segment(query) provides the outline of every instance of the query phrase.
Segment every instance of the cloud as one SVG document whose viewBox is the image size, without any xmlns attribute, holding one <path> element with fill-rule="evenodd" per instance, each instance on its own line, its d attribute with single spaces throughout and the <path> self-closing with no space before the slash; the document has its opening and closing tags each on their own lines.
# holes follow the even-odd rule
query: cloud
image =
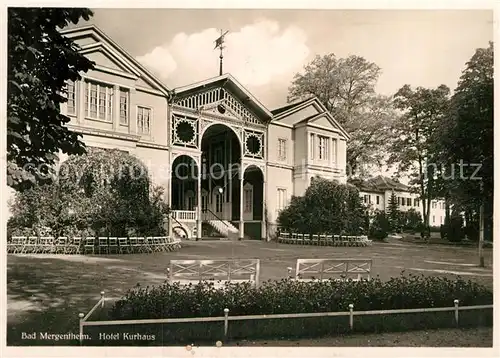
<svg viewBox="0 0 500 358">
<path fill-rule="evenodd" d="M 239 80 L 242 84 L 253 88 L 268 85 L 277 80 L 284 80 L 289 82 L 294 73 L 299 72 L 305 63 L 310 51 L 306 43 L 307 38 L 304 31 L 298 27 L 292 26 L 282 29 L 277 22 L 264 19 L 243 27 L 226 35 L 224 55 L 224 73 L 229 72 Z M 220 31 L 214 28 L 210 28 L 193 34 L 179 33 L 168 43 L 155 48 L 146 54 L 136 59 L 163 79 L 168 86 L 175 87 L 217 76 L 219 72 L 219 51 L 214 49 L 214 40 L 220 36 Z"/>
</svg>

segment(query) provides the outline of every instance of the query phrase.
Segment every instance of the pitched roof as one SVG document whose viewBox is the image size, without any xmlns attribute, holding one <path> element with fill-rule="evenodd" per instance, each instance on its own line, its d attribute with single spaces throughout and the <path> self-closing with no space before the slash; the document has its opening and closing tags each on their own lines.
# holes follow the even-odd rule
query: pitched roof
<svg viewBox="0 0 500 358">
<path fill-rule="evenodd" d="M 180 87 L 174 88 L 175 94 L 185 94 L 198 91 L 200 88 L 222 84 L 237 96 L 241 101 L 243 103 L 254 111 L 258 115 L 264 118 L 269 122 L 272 118 L 273 114 L 255 97 L 240 83 L 230 74 L 228 73 L 214 77 L 208 79 Z"/>
<path fill-rule="evenodd" d="M 277 115 L 286 111 L 294 107 L 299 106 L 304 103 L 308 101 L 313 98 L 315 97 L 311 96 L 304 99 L 300 99 L 289 103 L 281 107 L 279 107 L 273 110 L 271 110 L 272 114 L 276 116 Z"/>
<path fill-rule="evenodd" d="M 350 179 L 349 182 L 357 187 L 360 191 L 373 192 L 382 192 L 387 190 L 408 191 L 411 189 L 408 186 L 397 181 L 397 180 L 379 175 L 375 177 L 364 180 L 360 179 Z"/>
<path fill-rule="evenodd" d="M 137 69 L 144 79 L 152 84 L 160 90 L 165 96 L 170 96 L 170 89 L 159 79 L 148 70 L 129 53 L 119 45 L 94 24 L 89 25 L 70 27 L 60 30 L 61 34 L 67 37 L 72 38 L 84 37 L 89 35 L 98 41 L 105 43 L 105 46 L 109 46 L 123 57 Z"/>
</svg>

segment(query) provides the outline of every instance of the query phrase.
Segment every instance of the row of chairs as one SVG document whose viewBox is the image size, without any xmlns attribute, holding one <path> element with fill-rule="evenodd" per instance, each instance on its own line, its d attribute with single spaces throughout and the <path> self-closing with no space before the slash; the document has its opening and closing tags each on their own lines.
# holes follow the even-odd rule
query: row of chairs
<svg viewBox="0 0 500 358">
<path fill-rule="evenodd" d="M 280 232 L 278 238 L 278 242 L 283 243 L 290 244 L 307 245 L 330 246 L 360 246 L 358 247 L 368 246 L 372 244 L 372 240 L 369 240 L 367 236 L 353 236 L 331 235 L 322 235 L 314 234 L 311 239 L 310 234 L 300 234 L 296 233 Z"/>
<path fill-rule="evenodd" d="M 72 238 L 62 237 L 57 238 L 51 237 L 12 237 L 7 244 L 8 253 L 40 253 L 63 254 L 118 254 L 141 253 L 164 252 L 177 250 L 181 248 L 181 240 L 167 237 L 105 237 L 88 237 L 84 238 L 76 237 Z"/>
</svg>

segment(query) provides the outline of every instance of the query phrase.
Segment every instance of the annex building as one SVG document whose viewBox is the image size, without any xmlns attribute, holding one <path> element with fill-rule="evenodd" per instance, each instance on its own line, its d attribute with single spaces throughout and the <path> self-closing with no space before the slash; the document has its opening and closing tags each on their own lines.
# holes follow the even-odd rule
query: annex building
<svg viewBox="0 0 500 358">
<path fill-rule="evenodd" d="M 81 47 L 81 52 L 95 63 L 95 69 L 82 74 L 82 80 L 68 85 L 68 101 L 61 110 L 71 118 L 69 128 L 83 135 L 83 140 L 88 147 L 115 148 L 126 151 L 142 160 L 147 166 L 155 184 L 163 186 L 171 209 L 170 227 L 173 232 L 188 238 L 199 238 L 212 235 L 259 239 L 267 237 L 267 232 L 273 229 L 279 211 L 285 207 L 292 195 L 302 195 L 315 175 L 346 183 L 346 146 L 349 136 L 316 98 L 310 98 L 273 109 L 267 108 L 229 73 L 174 89 L 159 80 L 96 26 L 85 26 L 61 31 Z"/>
</svg>

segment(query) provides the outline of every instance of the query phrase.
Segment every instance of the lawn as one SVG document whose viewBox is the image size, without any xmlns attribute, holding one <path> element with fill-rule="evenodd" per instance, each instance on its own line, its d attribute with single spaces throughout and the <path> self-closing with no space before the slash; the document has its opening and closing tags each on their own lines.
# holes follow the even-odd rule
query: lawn
<svg viewBox="0 0 500 358">
<path fill-rule="evenodd" d="M 375 243 L 370 247 L 331 247 L 299 246 L 257 241 L 217 241 L 195 242 L 189 241 L 179 252 L 147 254 L 98 256 L 42 255 L 9 255 L 7 261 L 7 292 L 8 296 L 7 341 L 8 345 L 28 345 L 34 343 L 21 339 L 22 332 L 78 333 L 78 312 L 87 312 L 99 298 L 99 292 L 105 290 L 106 296 L 119 298 L 129 289 L 138 284 L 142 286 L 160 284 L 166 279 L 166 271 L 170 259 L 204 259 L 257 258 L 261 259 L 261 280 L 278 279 L 287 276 L 287 267 L 294 267 L 296 258 L 373 258 L 372 272 L 384 280 L 400 274 L 403 269 L 408 273 L 431 275 L 459 276 L 493 287 L 492 250 L 485 250 L 487 268 L 477 268 L 477 249 L 439 245 L 419 245 L 397 241 L 386 243 Z"/>
</svg>

